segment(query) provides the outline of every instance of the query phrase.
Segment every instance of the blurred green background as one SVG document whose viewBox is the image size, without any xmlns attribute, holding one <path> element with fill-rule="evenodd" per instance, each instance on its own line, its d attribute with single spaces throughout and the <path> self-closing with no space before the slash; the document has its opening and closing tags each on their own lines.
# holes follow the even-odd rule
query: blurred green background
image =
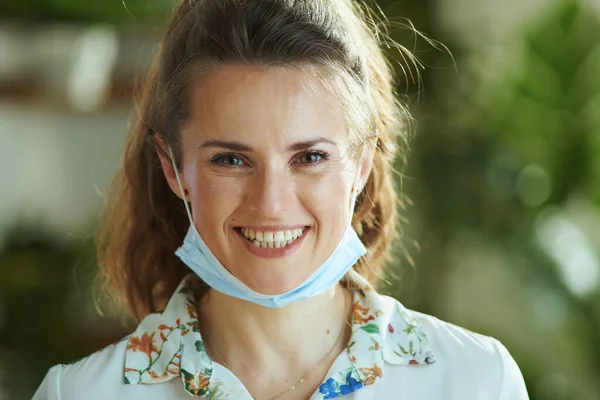
<svg viewBox="0 0 600 400">
<path fill-rule="evenodd" d="M 407 67 L 391 48 L 400 79 L 399 92 L 411 108 L 418 125 L 406 165 L 399 161 L 398 170 L 402 172 L 402 236 L 388 282 L 382 283 L 382 291 L 394 295 L 409 307 L 497 338 L 510 350 L 524 373 L 532 400 L 600 399 L 600 5 L 598 1 L 541 0 L 414 0 L 394 1 L 381 0 L 376 3 L 394 23 L 389 35 L 418 56 L 424 67 Z M 0 4 L 0 399 L 29 399 L 50 365 L 77 359 L 106 345 L 128 333 L 132 327 L 113 312 L 98 313 L 93 240 L 103 193 L 119 161 L 132 105 L 131 93 L 136 77 L 148 64 L 175 2 L 171 0 L 84 1 L 80 0 L 22 0 Z M 420 32 L 448 47 L 435 46 L 406 27 L 408 18 Z"/>
</svg>

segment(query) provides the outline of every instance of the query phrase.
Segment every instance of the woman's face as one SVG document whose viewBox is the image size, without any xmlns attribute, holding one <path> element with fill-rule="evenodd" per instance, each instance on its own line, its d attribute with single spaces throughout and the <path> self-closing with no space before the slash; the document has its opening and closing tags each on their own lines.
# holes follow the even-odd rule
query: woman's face
<svg viewBox="0 0 600 400">
<path fill-rule="evenodd" d="M 255 291 L 266 294 L 280 294 L 291 290 L 310 276 L 335 249 L 351 219 L 351 202 L 355 194 L 352 189 L 361 190 L 371 168 L 372 152 L 367 151 L 358 163 L 352 155 L 349 134 L 343 117 L 325 90 L 314 90 L 315 81 L 289 69 L 275 67 L 268 69 L 246 66 L 228 66 L 200 80 L 193 89 L 190 120 L 182 134 L 182 184 L 187 190 L 195 225 L 203 239 L 222 264 L 235 276 Z M 163 159 L 163 166 L 172 189 L 179 195 L 178 184 Z"/>
</svg>

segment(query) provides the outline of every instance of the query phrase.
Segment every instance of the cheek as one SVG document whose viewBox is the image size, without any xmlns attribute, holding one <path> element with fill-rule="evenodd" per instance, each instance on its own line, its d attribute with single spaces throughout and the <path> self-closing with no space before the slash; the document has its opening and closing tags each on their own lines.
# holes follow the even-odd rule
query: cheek
<svg viewBox="0 0 600 400">
<path fill-rule="evenodd" d="M 307 192 L 310 197 L 308 201 L 319 223 L 323 227 L 330 225 L 345 224 L 349 217 L 349 209 L 350 203 L 349 194 L 351 190 L 351 186 L 350 179 L 340 174 L 333 174 L 313 183 L 312 187 Z"/>
<path fill-rule="evenodd" d="M 227 179 L 197 173 L 195 177 L 191 182 L 190 188 L 192 204 L 192 211 L 198 230 L 207 233 L 213 234 L 222 229 L 224 222 L 232 213 L 238 205 L 240 195 L 240 186 Z"/>
</svg>

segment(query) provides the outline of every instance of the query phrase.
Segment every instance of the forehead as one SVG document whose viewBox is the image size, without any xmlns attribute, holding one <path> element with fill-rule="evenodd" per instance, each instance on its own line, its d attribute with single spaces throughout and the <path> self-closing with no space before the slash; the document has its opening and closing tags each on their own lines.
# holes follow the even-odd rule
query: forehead
<svg viewBox="0 0 600 400">
<path fill-rule="evenodd" d="M 300 136 L 304 139 L 314 136 L 322 136 L 338 140 L 347 139 L 347 128 L 339 102 L 327 85 L 310 70 L 275 67 L 266 68 L 243 65 L 233 65 L 220 68 L 198 79 L 191 94 L 191 116 L 189 127 L 203 137 L 217 137 L 232 140 L 262 138 L 277 142 L 284 142 Z"/>
</svg>

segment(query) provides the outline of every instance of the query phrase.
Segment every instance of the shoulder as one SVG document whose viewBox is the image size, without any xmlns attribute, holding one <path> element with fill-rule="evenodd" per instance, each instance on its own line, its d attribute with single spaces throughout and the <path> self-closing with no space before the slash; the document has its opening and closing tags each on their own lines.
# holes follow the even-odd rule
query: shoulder
<svg viewBox="0 0 600 400">
<path fill-rule="evenodd" d="M 436 354 L 436 360 L 440 361 L 449 362 L 456 360 L 456 356 L 460 356 L 461 362 L 464 363 L 468 361 L 476 363 L 486 362 L 494 364 L 498 361 L 505 350 L 504 346 L 496 339 L 492 337 L 473 332 L 457 325 L 441 320 L 433 316 L 421 313 L 413 310 L 409 310 L 419 323 L 422 329 L 426 334 L 433 350 Z"/>
<path fill-rule="evenodd" d="M 34 395 L 33 400 L 75 399 L 80 398 L 82 393 L 88 393 L 91 397 L 95 389 L 102 388 L 102 398 L 116 398 L 120 387 L 124 385 L 123 374 L 123 361 L 125 357 L 128 335 L 121 340 L 77 361 L 67 364 L 59 364 L 50 369 Z"/>
<path fill-rule="evenodd" d="M 503 347 L 499 341 L 489 336 L 482 335 L 448 322 L 443 321 L 433 316 L 409 309 L 392 297 L 380 295 L 382 313 L 388 316 L 385 320 L 395 327 L 400 326 L 405 333 L 414 330 L 418 330 L 433 354 L 433 358 L 438 361 L 452 362 L 459 358 L 463 363 L 469 360 L 476 363 L 487 361 L 492 363 L 497 360 Z"/>
<path fill-rule="evenodd" d="M 446 383 L 445 387 L 448 391 L 460 396 L 469 392 L 477 398 L 485 398 L 507 400 L 523 400 L 528 398 L 522 375 L 514 359 L 504 345 L 495 338 L 476 333 L 451 323 L 443 321 L 433 316 L 411 310 L 403 309 L 413 317 L 422 331 L 426 336 L 436 364 L 424 368 L 431 368 L 431 374 Z M 394 299 L 388 298 L 388 301 L 396 303 L 397 307 L 404 308 L 401 304 Z"/>
</svg>

